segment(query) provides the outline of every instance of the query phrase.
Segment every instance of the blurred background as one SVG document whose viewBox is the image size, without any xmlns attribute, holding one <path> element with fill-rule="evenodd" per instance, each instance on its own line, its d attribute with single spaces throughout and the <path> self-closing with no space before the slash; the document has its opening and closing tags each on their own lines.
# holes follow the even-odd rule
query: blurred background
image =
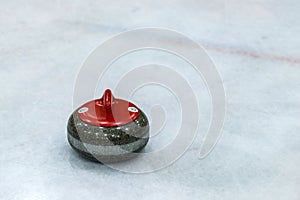
<svg viewBox="0 0 300 200">
<path fill-rule="evenodd" d="M 300 174 L 299 170 L 300 160 L 300 36 L 300 2 L 296 0 L 277 1 L 273 0 L 214 0 L 210 1 L 196 0 L 97 1 L 87 0 L 44 1 L 32 0 L 26 1 L 0 0 L 0 151 L 0 199 L 40 200 L 57 199 L 194 199 L 265 199 L 279 199 L 300 200 Z M 113 35 L 126 31 L 144 27 L 155 27 L 173 29 L 188 36 L 203 46 L 216 65 L 225 86 L 227 111 L 222 137 L 213 152 L 203 160 L 199 159 L 199 149 L 203 136 L 201 130 L 205 130 L 209 121 L 208 96 L 198 104 L 203 110 L 201 117 L 203 126 L 191 147 L 179 160 L 170 166 L 156 172 L 140 175 L 123 173 L 83 159 L 73 152 L 66 141 L 66 120 L 73 110 L 72 99 L 74 84 L 81 65 L 91 51 Z M 201 101 L 201 92 L 206 90 L 198 82 L 199 97 Z M 154 59 L 158 59 L 157 53 L 150 53 Z M 97 88 L 100 97 L 103 88 Z M 137 102 L 143 94 L 137 93 Z M 154 150 L 156 143 L 149 147 Z"/>
</svg>

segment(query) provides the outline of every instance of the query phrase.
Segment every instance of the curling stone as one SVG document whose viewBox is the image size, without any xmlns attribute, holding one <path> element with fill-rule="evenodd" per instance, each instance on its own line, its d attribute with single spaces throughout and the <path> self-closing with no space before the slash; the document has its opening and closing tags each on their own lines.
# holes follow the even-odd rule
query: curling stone
<svg viewBox="0 0 300 200">
<path fill-rule="evenodd" d="M 114 98 L 110 89 L 106 89 L 102 98 L 90 101 L 81 106 L 73 112 L 68 121 L 67 130 L 68 141 L 73 149 L 83 156 L 91 160 L 103 163 L 117 162 L 129 159 L 133 157 L 146 146 L 149 139 L 149 124 L 146 116 L 142 111 L 142 110 L 132 103 L 122 99 Z"/>
</svg>

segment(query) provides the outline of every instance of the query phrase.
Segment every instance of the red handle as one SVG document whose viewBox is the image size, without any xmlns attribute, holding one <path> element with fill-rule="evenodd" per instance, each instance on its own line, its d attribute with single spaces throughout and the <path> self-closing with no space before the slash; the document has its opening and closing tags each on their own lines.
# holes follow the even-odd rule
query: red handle
<svg viewBox="0 0 300 200">
<path fill-rule="evenodd" d="M 114 98 L 110 89 L 106 89 L 108 90 L 105 90 L 105 92 L 102 98 L 103 100 L 103 104 L 106 108 L 110 108 L 113 102 L 114 102 Z"/>
</svg>

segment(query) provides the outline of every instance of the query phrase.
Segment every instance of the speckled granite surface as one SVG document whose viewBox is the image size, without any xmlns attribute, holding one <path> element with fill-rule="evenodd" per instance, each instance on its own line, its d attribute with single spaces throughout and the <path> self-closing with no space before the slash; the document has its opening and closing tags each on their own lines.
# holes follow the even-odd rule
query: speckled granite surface
<svg viewBox="0 0 300 200">
<path fill-rule="evenodd" d="M 79 153 L 88 158 L 92 160 L 97 161 L 104 163 L 118 162 L 129 159 L 135 157 L 137 152 L 141 151 L 146 145 L 149 139 L 149 123 L 147 118 L 145 114 L 141 111 L 137 119 L 130 123 L 121 126 L 111 127 L 100 127 L 91 125 L 84 122 L 78 117 L 78 109 L 73 112 L 68 121 L 67 129 L 68 139 L 69 144 Z"/>
<path fill-rule="evenodd" d="M 191 199 L 228 200 L 237 199 L 250 200 L 254 199 L 273 200 L 287 199 L 292 200 L 299 200 L 300 174 L 299 170 L 300 160 L 300 100 L 300 31 L 299 12 L 300 6 L 298 0 L 277 1 L 273 0 L 219 1 L 190 0 L 184 1 L 153 0 L 145 1 L 93 1 L 89 0 L 45 1 L 30 0 L 25 2 L 14 0 L 6 1 L 0 0 L 0 85 L 1 89 L 0 102 L 0 199 L 30 200 L 65 199 L 67 195 L 69 199 L 123 199 L 125 193 L 127 199 Z M 74 83 L 81 64 L 90 52 L 107 38 L 122 31 L 146 26 L 165 27 L 182 32 L 204 45 L 217 66 L 226 88 L 227 114 L 222 138 L 212 153 L 204 160 L 199 159 L 199 148 L 210 117 L 209 98 L 201 78 L 196 76 L 190 68 L 182 68 L 183 64 L 165 55 L 150 52 L 133 57 L 148 63 L 158 59 L 168 61 L 190 81 L 197 92 L 201 114 L 201 122 L 198 135 L 193 144 L 181 158 L 172 165 L 157 172 L 139 175 L 122 173 L 101 165 L 81 159 L 68 145 L 66 137 L 66 125 L 69 114 L 73 111 L 72 98 Z M 149 114 L 150 104 L 160 101 L 169 113 L 164 131 L 150 139 L 145 151 L 153 151 L 162 147 L 173 139 L 179 120 L 176 100 L 171 97 L 168 92 L 155 87 L 149 87 L 136 93 L 132 100 Z M 120 69 L 113 75 L 105 78 L 105 84 L 99 84 L 97 94 L 101 94 L 115 79 L 127 70 Z M 128 60 L 120 61 L 119 66 L 135 66 L 129 55 Z"/>
</svg>

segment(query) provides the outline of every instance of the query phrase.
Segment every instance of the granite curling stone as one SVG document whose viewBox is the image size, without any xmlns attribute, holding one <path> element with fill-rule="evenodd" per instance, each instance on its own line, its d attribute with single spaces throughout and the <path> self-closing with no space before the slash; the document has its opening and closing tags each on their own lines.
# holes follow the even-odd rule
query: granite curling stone
<svg viewBox="0 0 300 200">
<path fill-rule="evenodd" d="M 127 160 L 137 155 L 137 153 L 145 147 L 149 139 L 149 123 L 145 114 L 134 104 L 125 100 L 114 98 L 111 91 L 107 89 L 102 97 L 102 98 L 90 101 L 81 106 L 73 112 L 68 121 L 67 132 L 68 141 L 72 148 L 81 155 L 91 160 L 103 163 L 119 162 L 120 161 Z"/>
</svg>

